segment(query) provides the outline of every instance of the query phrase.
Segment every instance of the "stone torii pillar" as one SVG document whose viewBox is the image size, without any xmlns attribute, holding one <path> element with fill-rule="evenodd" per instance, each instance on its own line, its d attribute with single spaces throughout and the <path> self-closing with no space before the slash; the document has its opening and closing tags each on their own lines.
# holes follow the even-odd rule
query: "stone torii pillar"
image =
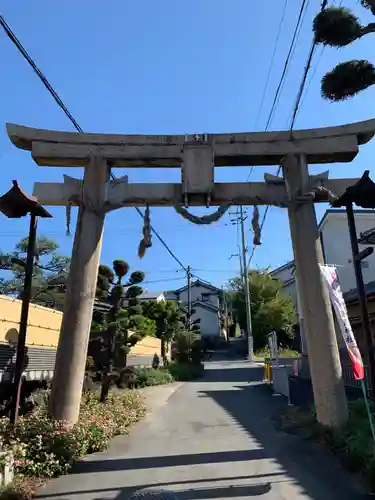
<svg viewBox="0 0 375 500">
<path fill-rule="evenodd" d="M 96 288 L 104 225 L 107 183 L 109 171 L 107 161 L 100 156 L 92 155 L 88 160 L 85 168 L 81 194 L 83 203 L 79 207 L 64 305 L 64 311 L 56 357 L 50 404 L 50 411 L 55 419 L 74 423 L 77 419 L 81 401 L 88 345 Z"/>
<path fill-rule="evenodd" d="M 314 401 L 320 424 L 332 426 L 340 426 L 347 420 L 347 407 L 346 396 L 342 379 L 342 372 L 330 299 L 327 291 L 322 281 L 319 265 L 324 263 L 318 227 L 313 201 L 293 204 L 293 199 L 304 193 L 309 179 L 308 168 L 305 155 L 288 155 L 282 163 L 284 176 L 289 197 L 292 202 L 288 209 L 289 221 L 295 261 L 300 304 L 302 313 L 306 321 L 305 337 L 307 345 L 307 350 L 311 360 L 320 361 L 309 363 L 314 395 Z"/>
<path fill-rule="evenodd" d="M 156 136 L 88 134 L 42 130 L 12 125 L 7 126 L 9 137 L 17 147 L 31 151 L 33 159 L 41 166 L 86 167 L 83 181 L 65 176 L 64 183 L 35 183 L 34 193 L 44 205 L 64 206 L 75 205 L 80 206 L 73 251 L 63 321 L 59 343 L 51 401 L 52 417 L 75 423 L 78 417 L 100 253 L 104 214 L 110 210 L 126 206 L 178 206 L 269 205 L 288 207 L 292 240 L 297 268 L 301 281 L 300 291 L 301 303 L 305 318 L 308 350 L 318 421 L 330 426 L 336 426 L 346 419 L 347 412 L 331 310 L 327 303 L 327 296 L 319 274 L 320 251 L 316 241 L 317 230 L 313 200 L 305 195 L 321 186 L 340 196 L 356 179 L 327 179 L 328 175 L 308 176 L 307 164 L 350 162 L 358 152 L 358 146 L 369 141 L 375 134 L 375 120 L 340 127 L 284 132 Z M 214 168 L 223 166 L 276 165 L 283 165 L 284 180 L 249 183 L 214 183 Z M 125 180 L 108 182 L 107 161 L 115 168 L 147 168 L 168 167 L 182 169 L 182 183 L 131 184 Z"/>
</svg>

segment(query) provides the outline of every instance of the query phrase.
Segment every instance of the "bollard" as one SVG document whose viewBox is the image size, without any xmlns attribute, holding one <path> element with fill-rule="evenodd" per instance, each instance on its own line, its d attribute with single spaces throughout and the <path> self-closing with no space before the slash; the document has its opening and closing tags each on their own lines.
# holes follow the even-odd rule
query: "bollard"
<svg viewBox="0 0 375 500">
<path fill-rule="evenodd" d="M 271 363 L 270 358 L 265 358 L 265 362 L 264 369 L 265 367 L 264 377 L 264 381 L 268 383 L 271 383 Z"/>
</svg>

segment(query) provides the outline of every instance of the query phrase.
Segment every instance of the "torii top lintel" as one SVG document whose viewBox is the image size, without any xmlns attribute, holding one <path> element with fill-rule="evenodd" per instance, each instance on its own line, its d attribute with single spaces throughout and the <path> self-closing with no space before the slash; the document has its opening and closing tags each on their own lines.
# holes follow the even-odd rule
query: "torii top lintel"
<svg viewBox="0 0 375 500">
<path fill-rule="evenodd" d="M 87 158 L 95 154 L 102 156 L 110 161 L 112 167 L 181 167 L 184 149 L 187 144 L 212 150 L 215 166 L 227 166 L 278 165 L 286 154 L 305 154 L 309 164 L 320 163 L 351 162 L 358 152 L 358 146 L 366 143 L 375 136 L 375 119 L 360 122 L 339 126 L 292 131 L 261 132 L 225 134 L 169 135 L 137 135 L 66 132 L 38 129 L 11 124 L 7 124 L 7 132 L 10 139 L 16 147 L 30 151 L 37 164 L 43 166 L 84 166 L 87 162 Z"/>
</svg>

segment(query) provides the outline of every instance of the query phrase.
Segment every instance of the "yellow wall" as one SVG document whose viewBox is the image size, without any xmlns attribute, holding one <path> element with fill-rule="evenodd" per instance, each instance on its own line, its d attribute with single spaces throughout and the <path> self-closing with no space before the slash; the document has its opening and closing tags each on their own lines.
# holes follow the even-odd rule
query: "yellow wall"
<svg viewBox="0 0 375 500">
<path fill-rule="evenodd" d="M 57 347 L 62 318 L 62 312 L 40 306 L 34 304 L 30 304 L 27 335 L 27 346 L 40 346 L 56 348 Z M 0 343 L 6 343 L 17 340 L 22 301 L 0 295 Z M 145 337 L 131 349 L 131 354 L 136 355 L 144 355 L 153 356 L 156 352 L 160 357 L 160 340 L 152 337 Z"/>
<path fill-rule="evenodd" d="M 28 321 L 27 340 L 28 345 L 51 347 L 57 347 L 62 317 L 62 313 L 58 311 L 33 304 L 30 305 Z M 5 342 L 16 341 L 18 332 L 21 309 L 21 301 L 5 296 L 0 295 L 0 342 Z"/>
<path fill-rule="evenodd" d="M 160 357 L 161 346 L 161 342 L 159 339 L 152 337 L 146 337 L 141 340 L 131 349 L 130 353 L 134 355 L 142 355 L 153 356 L 156 352 Z"/>
</svg>

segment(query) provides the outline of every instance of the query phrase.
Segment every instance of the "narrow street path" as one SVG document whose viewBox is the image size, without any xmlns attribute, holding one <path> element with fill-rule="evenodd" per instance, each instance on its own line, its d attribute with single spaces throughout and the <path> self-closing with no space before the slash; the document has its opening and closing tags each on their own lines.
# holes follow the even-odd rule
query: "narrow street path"
<svg viewBox="0 0 375 500">
<path fill-rule="evenodd" d="M 259 497 L 265 500 L 335 500 L 358 500 L 368 498 L 355 490 L 350 479 L 335 462 L 329 454 L 325 454 L 296 437 L 276 431 L 270 417 L 286 403 L 280 396 L 273 396 L 261 383 L 262 369 L 243 362 L 228 362 L 208 362 L 204 379 L 171 387 L 157 388 L 153 398 L 154 411 L 127 436 L 115 439 L 108 452 L 90 456 L 79 464 L 73 473 L 53 481 L 39 493 L 39 498 L 62 500 L 88 500 L 110 498 L 124 500 L 136 489 L 158 487 L 175 493 L 181 500 L 220 499 Z"/>
</svg>

